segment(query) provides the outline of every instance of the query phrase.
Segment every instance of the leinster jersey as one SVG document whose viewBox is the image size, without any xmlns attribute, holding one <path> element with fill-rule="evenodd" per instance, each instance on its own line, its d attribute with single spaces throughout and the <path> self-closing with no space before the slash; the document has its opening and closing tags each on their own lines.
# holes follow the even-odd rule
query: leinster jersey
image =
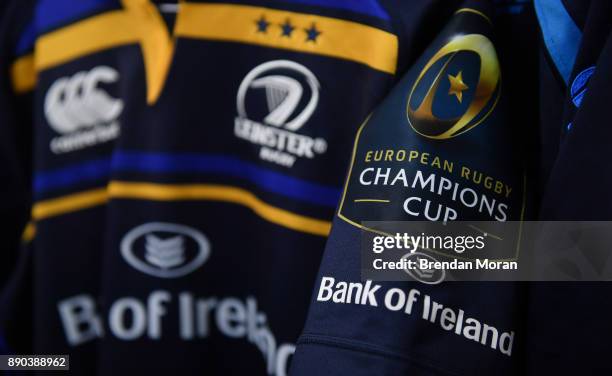
<svg viewBox="0 0 612 376">
<path fill-rule="evenodd" d="M 205 2 L 187 1 L 165 3 L 143 0 L 19 0 L 5 5 L 0 41 L 0 154 L 3 160 L 1 209 L 11 221 L 1 229 L 7 270 L 18 254 L 19 260 L 1 298 L 1 328 L 3 353 L 70 354 L 70 369 L 77 374 L 121 375 L 138 373 L 286 375 L 305 316 L 315 278 L 359 125 L 423 48 L 450 13 L 445 2 L 411 1 L 409 7 L 394 2 L 321 0 Z"/>
<path fill-rule="evenodd" d="M 375 221 L 521 221 L 533 215 L 530 170 L 525 162 L 529 159 L 530 147 L 520 141 L 535 128 L 534 109 L 529 103 L 518 106 L 513 95 L 516 89 L 530 84 L 535 40 L 525 37 L 534 27 L 534 11 L 523 4 L 516 11 L 479 1 L 466 1 L 459 5 L 436 36 L 394 88 L 358 130 L 346 183 L 316 282 L 308 317 L 292 366 L 292 375 L 521 375 L 524 343 L 528 335 L 525 329 L 525 284 L 509 282 L 444 282 L 433 273 L 419 275 L 409 282 L 387 282 L 362 278 L 362 236 L 383 231 Z M 520 25 L 524 27 L 510 38 L 504 30 Z M 519 60 L 518 46 L 531 46 Z M 533 99 L 533 93 L 525 93 L 525 99 Z M 418 257 L 433 257 L 431 252 Z"/>
<path fill-rule="evenodd" d="M 9 0 L 0 4 L 0 134 L 2 241 L 0 264 L 0 354 L 68 354 L 74 375 L 178 374 L 183 375 L 540 375 L 550 373 L 611 373 L 607 358 L 612 310 L 608 285 L 507 282 L 444 282 L 426 274 L 401 283 L 362 278 L 361 239 L 380 232 L 376 221 L 417 222 L 563 220 L 610 220 L 612 180 L 603 170 L 609 157 L 608 93 L 612 84 L 611 2 L 604 0 L 218 0 Z"/>
<path fill-rule="evenodd" d="M 358 131 L 343 194 L 317 278 L 308 317 L 292 365 L 292 375 L 526 375 L 611 374 L 609 358 L 612 307 L 609 282 L 442 283 L 423 274 L 416 282 L 382 282 L 360 278 L 362 235 L 378 231 L 370 224 L 384 220 L 448 220 L 519 221 L 536 218 L 549 221 L 609 221 L 612 215 L 609 196 L 612 183 L 607 165 L 610 147 L 609 92 L 612 82 L 612 3 L 605 1 L 537 0 L 533 3 L 496 1 L 492 9 L 483 2 L 465 2 Z M 609 263 L 609 256 L 587 255 L 588 263 L 595 271 Z M 477 193 L 468 202 L 463 195 L 469 189 Z M 555 251 L 536 247 L 533 252 Z M 603 239 L 588 239 L 595 245 Z"/>
</svg>

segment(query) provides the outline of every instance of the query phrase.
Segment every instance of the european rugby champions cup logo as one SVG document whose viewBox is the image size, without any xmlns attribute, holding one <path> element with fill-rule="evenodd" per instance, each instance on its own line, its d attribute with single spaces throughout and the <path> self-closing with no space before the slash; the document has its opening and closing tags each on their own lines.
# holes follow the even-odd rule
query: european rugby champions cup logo
<svg viewBox="0 0 612 376">
<path fill-rule="evenodd" d="M 407 119 L 414 131 L 424 137 L 441 140 L 458 136 L 470 130 L 485 120 L 495 107 L 500 94 L 501 78 L 499 65 L 494 46 L 486 36 L 479 34 L 469 34 L 465 35 L 456 35 L 430 58 L 418 76 L 410 91 L 407 103 Z"/>
<path fill-rule="evenodd" d="M 358 131 L 350 173 L 340 205 L 339 217 L 362 229 L 361 221 L 419 220 L 438 221 L 477 219 L 505 221 L 509 217 L 507 200 L 514 184 L 506 185 L 507 164 L 497 160 L 507 158 L 501 144 L 497 155 L 483 158 L 485 151 L 477 146 L 482 143 L 498 143 L 490 135 L 495 135 L 496 140 L 502 140 L 506 126 L 503 119 L 497 119 L 481 132 L 469 133 L 493 114 L 500 98 L 502 82 L 500 66 L 495 48 L 487 33 L 491 28 L 490 20 L 482 12 L 466 8 L 457 12 L 449 25 Z M 484 177 L 483 170 L 496 175 Z M 498 197 L 503 192 L 507 197 Z"/>
<path fill-rule="evenodd" d="M 358 131 L 349 173 L 337 216 L 346 222 L 361 229 L 363 244 L 372 244 L 369 239 L 377 234 L 410 233 L 432 235 L 482 236 L 484 232 L 489 238 L 504 240 L 503 245 L 491 250 L 494 240 L 490 240 L 487 256 L 491 259 L 513 259 L 518 250 L 515 227 L 502 228 L 502 224 L 521 216 L 520 180 L 522 172 L 515 159 L 511 136 L 510 117 L 504 114 L 505 105 L 500 105 L 502 81 L 500 66 L 495 48 L 490 38 L 491 20 L 477 9 L 464 8 L 459 10 L 440 34 Z M 471 257 L 474 255 L 462 255 L 436 244 L 427 246 L 420 244 L 416 253 L 408 254 L 405 258 L 440 260 Z M 456 278 L 450 272 L 445 276 L 430 270 L 418 270 L 413 274 L 400 270 L 382 277 L 401 280 L 406 272 L 411 279 L 434 284 L 446 278 Z M 369 260 L 370 252 L 362 260 L 362 278 L 381 277 Z M 478 226 L 470 226 L 463 221 L 478 221 Z"/>
</svg>

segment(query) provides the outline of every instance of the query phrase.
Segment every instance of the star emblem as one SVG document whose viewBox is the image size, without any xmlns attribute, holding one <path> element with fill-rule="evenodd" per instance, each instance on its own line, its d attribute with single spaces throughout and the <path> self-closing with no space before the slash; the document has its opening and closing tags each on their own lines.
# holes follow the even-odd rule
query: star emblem
<svg viewBox="0 0 612 376">
<path fill-rule="evenodd" d="M 257 26 L 257 32 L 266 33 L 267 31 L 267 29 L 270 24 L 265 18 L 263 15 L 262 15 L 259 20 L 258 20 L 255 22 Z"/>
<path fill-rule="evenodd" d="M 462 93 L 469 88 L 463 81 L 462 76 L 462 71 L 459 71 L 456 76 L 448 75 L 448 77 L 450 84 L 448 95 L 455 95 L 460 104 L 462 101 Z"/>
<path fill-rule="evenodd" d="M 316 41 L 318 37 L 321 33 L 316 27 L 314 23 L 313 23 L 310 28 L 306 29 L 303 30 L 305 30 L 307 35 L 306 42 L 313 41 L 311 42 L 316 42 Z"/>
<path fill-rule="evenodd" d="M 282 32 L 281 36 L 283 36 L 290 37 L 292 33 L 295 28 L 290 22 L 288 18 L 283 25 L 282 23 L 281 26 L 280 24 Z"/>
</svg>

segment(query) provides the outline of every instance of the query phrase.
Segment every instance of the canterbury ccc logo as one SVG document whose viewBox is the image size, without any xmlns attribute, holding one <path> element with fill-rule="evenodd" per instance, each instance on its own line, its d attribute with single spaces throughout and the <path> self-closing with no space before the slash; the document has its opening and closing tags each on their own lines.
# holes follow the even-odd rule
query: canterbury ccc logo
<svg viewBox="0 0 612 376">
<path fill-rule="evenodd" d="M 100 83 L 109 84 L 117 82 L 119 75 L 117 71 L 107 66 L 98 66 L 89 71 L 78 72 L 71 77 L 64 77 L 54 82 L 48 91 L 45 98 L 44 109 L 46 117 L 50 126 L 59 133 L 69 133 L 80 129 L 114 121 L 120 114 L 123 108 L 123 101 L 110 96 L 98 86 Z"/>
<path fill-rule="evenodd" d="M 466 132 L 482 122 L 489 116 L 496 104 L 500 93 L 501 79 L 499 63 L 493 44 L 487 37 L 479 34 L 458 35 L 439 50 L 426 64 L 418 76 L 409 94 L 407 106 L 407 118 L 412 128 L 422 136 L 434 139 L 448 139 Z"/>
</svg>

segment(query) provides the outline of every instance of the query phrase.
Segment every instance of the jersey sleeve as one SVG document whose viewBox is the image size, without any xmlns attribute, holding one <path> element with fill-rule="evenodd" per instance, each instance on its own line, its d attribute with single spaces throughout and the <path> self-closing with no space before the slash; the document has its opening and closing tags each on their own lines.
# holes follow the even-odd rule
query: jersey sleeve
<svg viewBox="0 0 612 376">
<path fill-rule="evenodd" d="M 361 278 L 361 234 L 377 231 L 364 221 L 448 221 L 452 220 L 507 221 L 524 219 L 529 205 L 522 157 L 512 140 L 516 140 L 530 115 L 523 109 L 512 109 L 505 84 L 512 76 L 506 77 L 495 34 L 496 22 L 485 2 L 466 2 L 457 8 L 431 44 L 413 64 L 389 95 L 364 123 L 357 134 L 348 177 L 315 285 L 308 317 L 292 362 L 291 375 L 429 375 L 516 374 L 521 362 L 521 344 L 526 334 L 523 330 L 523 285 L 511 282 L 451 282 L 433 283 L 429 281 L 385 282 Z"/>
</svg>

